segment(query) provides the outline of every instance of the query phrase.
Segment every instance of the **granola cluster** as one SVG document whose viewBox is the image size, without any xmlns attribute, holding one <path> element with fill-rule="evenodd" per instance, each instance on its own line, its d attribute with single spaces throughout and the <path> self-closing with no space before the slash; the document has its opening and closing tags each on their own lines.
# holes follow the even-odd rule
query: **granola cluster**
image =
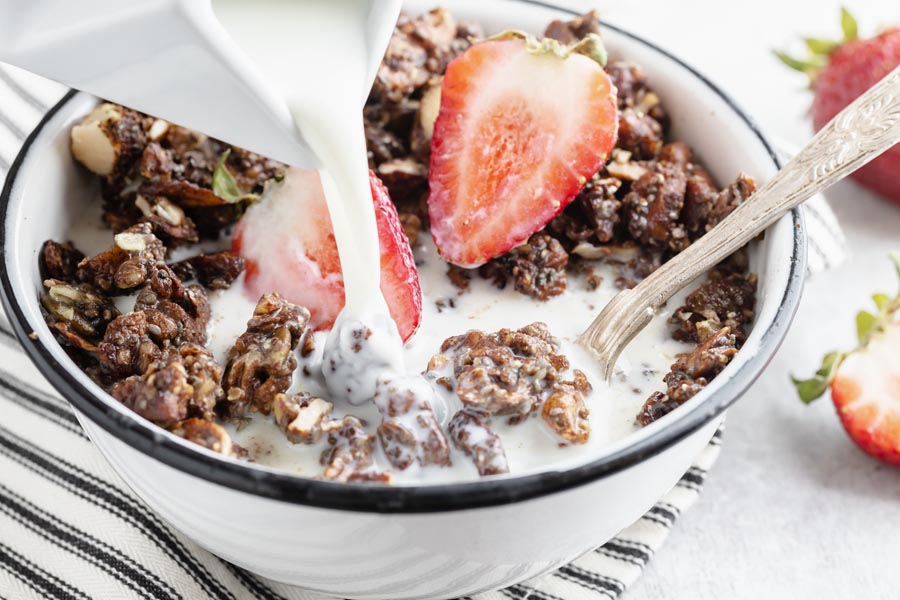
<svg viewBox="0 0 900 600">
<path fill-rule="evenodd" d="M 663 379 L 666 386 L 665 392 L 654 392 L 643 405 L 638 418 L 641 425 L 647 425 L 667 414 L 700 392 L 730 362 L 746 339 L 745 326 L 751 322 L 755 313 L 757 279 L 755 275 L 728 269 L 745 264 L 739 258 L 710 272 L 705 283 L 686 297 L 684 305 L 676 309 L 670 320 L 672 335 L 676 340 L 698 344 L 692 351 L 679 356 Z"/>
<path fill-rule="evenodd" d="M 101 177 L 104 222 L 117 233 L 140 223 L 147 223 L 155 235 L 168 245 L 191 244 L 202 238 L 216 238 L 241 215 L 247 202 L 262 191 L 265 182 L 284 173 L 284 165 L 248 151 L 228 145 L 207 136 L 115 104 L 106 103 L 99 106 L 72 130 L 72 149 L 74 157 L 91 171 Z M 240 194 L 236 197 L 224 192 L 219 183 L 224 179 L 232 180 Z"/>
<path fill-rule="evenodd" d="M 239 351 L 227 365 L 220 365 L 205 347 L 211 314 L 207 290 L 227 289 L 244 270 L 243 259 L 228 251 L 201 254 L 176 262 L 168 262 L 171 249 L 208 237 L 216 238 L 241 215 L 244 205 L 285 168 L 281 164 L 121 106 L 103 103 L 73 128 L 71 135 L 73 157 L 100 178 L 104 222 L 114 233 L 112 246 L 93 256 L 86 256 L 70 242 L 45 241 L 38 257 L 44 284 L 40 299 L 47 322 L 59 341 L 82 367 L 116 399 L 145 418 L 209 449 L 234 456 L 243 453 L 224 429 L 213 421 L 215 415 L 231 413 L 240 402 L 232 384 L 239 366 L 261 367 Z M 221 193 L 217 181 L 227 178 L 242 195 L 237 198 Z M 116 297 L 131 296 L 134 309 L 122 315 L 116 307 Z M 261 370 L 245 378 L 251 382 L 271 374 Z M 275 344 L 256 339 L 257 345 L 267 351 Z M 249 402 L 263 395 L 262 407 L 269 395 L 250 393 Z M 276 376 L 269 381 L 266 390 L 283 381 Z M 302 330 L 306 319 L 298 319 L 296 327 Z M 249 392 L 260 391 L 247 383 Z"/>
<path fill-rule="evenodd" d="M 507 417 L 508 424 L 520 424 L 533 414 L 540 414 L 546 425 L 559 436 L 561 443 L 585 444 L 590 436 L 589 412 L 583 400 L 593 391 L 585 375 L 576 368 L 572 373 L 572 380 L 564 380 L 565 373 L 571 367 L 567 357 L 559 353 L 559 344 L 552 336 L 544 323 L 536 322 L 517 330 L 503 329 L 489 334 L 475 330 L 445 340 L 438 355 L 431 358 L 426 376 L 455 394 L 464 406 L 451 420 L 450 437 L 455 446 L 473 459 L 482 475 L 506 472 L 507 466 L 501 440 L 490 427 L 492 417 Z"/>
</svg>

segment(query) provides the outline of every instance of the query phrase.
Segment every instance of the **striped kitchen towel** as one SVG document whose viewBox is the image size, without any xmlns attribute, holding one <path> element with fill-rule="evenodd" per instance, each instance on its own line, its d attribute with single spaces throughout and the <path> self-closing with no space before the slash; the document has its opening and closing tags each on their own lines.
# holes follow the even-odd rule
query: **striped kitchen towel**
<svg viewBox="0 0 900 600">
<path fill-rule="evenodd" d="M 0 600 L 22 600 L 34 598 L 96 599 L 261 599 L 325 600 L 323 596 L 259 578 L 210 554 L 166 524 L 133 495 L 93 447 L 68 406 L 33 367 L 16 342 L 8 323 L 0 319 L 0 568 Z M 678 516 L 696 501 L 707 473 L 718 456 L 722 436 L 719 430 L 678 484 L 639 520 L 603 546 L 552 573 L 504 590 L 480 595 L 476 599 L 592 600 L 619 597 L 639 576 L 652 555 L 660 548 Z M 11 67 L 0 65 L 0 183 L 26 134 L 65 91 L 61 86 Z M 821 199 L 807 208 L 814 241 L 810 254 L 813 268 L 823 268 L 841 260 L 843 241 L 833 215 Z"/>
</svg>

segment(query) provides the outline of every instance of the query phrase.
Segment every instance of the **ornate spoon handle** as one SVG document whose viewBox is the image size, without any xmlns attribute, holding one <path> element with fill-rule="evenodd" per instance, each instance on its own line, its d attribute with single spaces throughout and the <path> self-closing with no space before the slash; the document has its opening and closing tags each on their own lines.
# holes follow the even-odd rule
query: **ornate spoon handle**
<svg viewBox="0 0 900 600">
<path fill-rule="evenodd" d="M 900 141 L 900 67 L 898 67 L 834 118 L 777 174 L 719 224 L 682 252 L 663 265 L 634 288 L 619 294 L 611 301 L 579 339 L 580 343 L 597 353 L 605 362 L 609 373 L 622 348 L 648 323 L 657 309 L 683 287 L 754 238 L 788 211 L 854 171 Z"/>
</svg>

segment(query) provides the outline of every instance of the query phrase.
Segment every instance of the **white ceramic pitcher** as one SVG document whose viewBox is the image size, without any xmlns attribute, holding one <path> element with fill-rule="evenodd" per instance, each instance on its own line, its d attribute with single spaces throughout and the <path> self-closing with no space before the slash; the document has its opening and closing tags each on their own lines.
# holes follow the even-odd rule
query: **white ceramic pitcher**
<svg viewBox="0 0 900 600">
<path fill-rule="evenodd" d="M 210 0 L 0 0 L 0 60 L 109 100 L 199 131 L 233 144 L 297 166 L 316 167 L 318 162 L 295 127 L 284 98 L 258 73 L 251 60 L 240 50 L 216 17 Z M 344 2 L 354 4 L 352 13 L 359 18 L 366 37 L 368 76 L 366 90 L 370 87 L 399 14 L 401 0 L 283 0 L 304 3 L 312 20 L 324 2 Z M 304 77 L 302 63 L 291 76 Z M 309 49 L 312 58 L 322 49 Z"/>
</svg>

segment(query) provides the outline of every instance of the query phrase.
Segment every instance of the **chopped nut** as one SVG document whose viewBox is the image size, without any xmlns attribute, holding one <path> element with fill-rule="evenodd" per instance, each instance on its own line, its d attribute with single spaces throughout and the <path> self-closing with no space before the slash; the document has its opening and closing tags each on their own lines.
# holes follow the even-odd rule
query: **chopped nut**
<svg viewBox="0 0 900 600">
<path fill-rule="evenodd" d="M 276 422 L 291 443 L 312 444 L 320 440 L 324 433 L 323 424 L 329 419 L 333 406 L 330 402 L 304 394 L 299 395 L 279 393 L 274 398 L 272 408 Z"/>
<path fill-rule="evenodd" d="M 157 141 L 167 133 L 169 128 L 169 124 L 167 121 L 160 119 L 155 119 L 148 130 L 148 139 L 151 141 Z"/>
<path fill-rule="evenodd" d="M 437 78 L 434 82 L 427 86 L 421 97 L 418 110 L 411 134 L 410 147 L 413 155 L 419 160 L 426 161 L 430 155 L 431 143 L 434 126 L 439 112 L 440 106 L 442 78 Z"/>
<path fill-rule="evenodd" d="M 575 385 L 562 385 L 547 398 L 542 409 L 542 416 L 544 420 L 556 434 L 571 443 L 578 444 L 586 444 L 589 438 L 591 429 L 588 419 L 589 411 L 584 404 L 584 394 L 591 392 L 591 387 L 583 373 L 575 369 Z"/>
<path fill-rule="evenodd" d="M 97 175 L 111 176 L 118 172 L 126 172 L 140 155 L 141 150 L 146 142 L 146 136 L 143 126 L 143 116 L 135 111 L 109 103 L 105 103 L 98 106 L 71 130 L 71 149 L 75 159 Z"/>
</svg>

